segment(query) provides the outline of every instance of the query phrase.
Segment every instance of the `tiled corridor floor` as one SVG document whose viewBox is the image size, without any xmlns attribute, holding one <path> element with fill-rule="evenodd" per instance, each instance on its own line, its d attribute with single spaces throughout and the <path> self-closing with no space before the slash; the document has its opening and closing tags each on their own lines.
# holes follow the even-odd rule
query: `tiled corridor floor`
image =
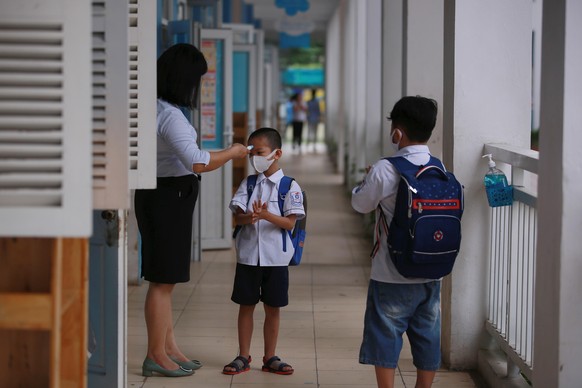
<svg viewBox="0 0 582 388">
<path fill-rule="evenodd" d="M 295 368 L 295 373 L 289 377 L 261 372 L 263 310 L 257 306 L 251 355 L 254 359 L 249 372 L 233 377 L 221 374 L 221 369 L 237 355 L 237 306 L 230 301 L 235 265 L 235 250 L 205 251 L 201 262 L 193 263 L 191 281 L 177 286 L 174 293 L 174 316 L 177 339 L 184 353 L 202 361 L 205 365 L 192 376 L 180 378 L 141 377 L 141 367 L 146 351 L 147 340 L 143 309 L 147 283 L 129 289 L 128 358 L 128 383 L 129 387 L 274 388 L 311 387 L 318 388 L 375 387 L 374 368 L 357 363 L 362 333 L 369 267 L 370 242 L 362 231 L 362 218 L 351 209 L 349 198 L 340 175 L 335 174 L 327 156 L 323 153 L 294 156 L 286 149 L 281 163 L 285 173 L 295 177 L 308 194 L 308 232 L 302 265 L 290 268 L 290 305 L 283 309 L 277 354 Z M 414 387 L 415 373 L 408 344 L 403 349 L 396 379 L 396 387 Z M 443 371 L 438 372 L 433 387 L 477 387 L 468 373 Z"/>
</svg>

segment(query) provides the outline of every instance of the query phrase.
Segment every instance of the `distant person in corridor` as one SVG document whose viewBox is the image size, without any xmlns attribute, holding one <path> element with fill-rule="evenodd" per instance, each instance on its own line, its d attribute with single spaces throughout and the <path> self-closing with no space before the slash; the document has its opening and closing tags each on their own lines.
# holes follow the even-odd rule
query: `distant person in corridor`
<svg viewBox="0 0 582 388">
<path fill-rule="evenodd" d="M 299 153 L 301 153 L 301 148 L 303 132 L 303 126 L 306 119 L 306 112 L 307 108 L 303 102 L 301 93 L 296 93 L 291 96 L 292 108 L 293 113 L 292 118 L 293 135 L 292 146 L 293 150 L 298 149 Z"/>
<path fill-rule="evenodd" d="M 317 130 L 318 126 L 321 121 L 321 115 L 320 104 L 319 100 L 316 96 L 317 90 L 312 88 L 311 93 L 311 98 L 307 105 L 307 120 L 308 128 L 307 145 L 311 144 L 313 148 L 313 151 L 315 151 L 316 144 Z"/>
<path fill-rule="evenodd" d="M 410 342 L 414 364 L 417 369 L 416 388 L 430 388 L 440 364 L 440 319 L 440 280 L 404 277 L 400 274 L 389 256 L 387 237 L 388 229 L 394 213 L 400 175 L 389 160 L 381 159 L 371 166 L 361 184 L 352 190 L 352 208 L 361 213 L 376 212 L 375 240 L 364 325 L 363 341 L 360 350 L 359 363 L 374 365 L 379 388 L 392 388 L 405 331 Z M 396 103 L 390 114 L 392 144 L 396 152 L 393 156 L 402 156 L 414 165 L 424 165 L 430 160 L 430 154 L 427 144 L 435 125 L 437 114 L 437 102 L 431 99 L 417 96 L 403 98 Z"/>
<path fill-rule="evenodd" d="M 197 145 L 197 133 L 179 107 L 191 109 L 195 108 L 201 77 L 207 70 L 207 63 L 202 53 L 194 46 L 187 44 L 178 44 L 171 47 L 162 54 L 157 63 L 157 189 L 135 190 L 135 211 L 142 242 L 141 251 L 142 263 L 141 274 L 149 283 L 145 304 L 145 316 L 148 337 L 147 354 L 142 367 L 143 376 L 151 376 L 154 372 L 171 377 L 190 376 L 203 364 L 184 355 L 176 342 L 173 330 L 172 305 L 172 293 L 176 283 L 188 282 L 190 278 L 190 265 L 193 210 L 198 196 L 199 174 L 217 169 L 232 159 L 244 158 L 249 152 L 245 146 L 237 143 L 222 151 L 210 152 L 200 150 Z"/>
</svg>

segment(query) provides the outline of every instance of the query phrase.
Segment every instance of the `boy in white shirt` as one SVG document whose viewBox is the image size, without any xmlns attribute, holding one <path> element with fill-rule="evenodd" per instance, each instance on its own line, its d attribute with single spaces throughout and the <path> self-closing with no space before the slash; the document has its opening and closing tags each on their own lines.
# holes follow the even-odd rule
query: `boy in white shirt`
<svg viewBox="0 0 582 388">
<path fill-rule="evenodd" d="M 284 175 L 277 162 L 282 157 L 281 144 L 281 137 L 278 131 L 272 128 L 260 128 L 251 134 L 247 143 L 253 147 L 251 151 L 251 161 L 258 173 L 250 198 L 247 185 L 248 177 L 242 181 L 229 206 L 235 214 L 235 223 L 242 226 L 236 237 L 237 265 L 232 296 L 232 301 L 240 305 L 238 320 L 239 356 L 223 368 L 223 374 L 234 375 L 250 370 L 251 357 L 249 353 L 253 328 L 253 315 L 256 304 L 262 300 L 265 309 L 263 371 L 286 375 L 293 374 L 293 368 L 275 355 L 280 319 L 280 308 L 288 305 L 288 291 L 289 281 L 288 266 L 294 252 L 292 243 L 288 232 L 294 228 L 296 220 L 305 217 L 301 187 L 294 180 L 284 202 L 282 215 L 279 206 L 279 184 Z"/>
<path fill-rule="evenodd" d="M 361 213 L 376 212 L 376 223 L 375 244 L 372 254 L 372 264 L 365 317 L 364 336 L 360 351 L 359 363 L 374 365 L 379 388 L 394 388 L 394 377 L 402 345 L 402 335 L 406 332 L 411 346 L 413 362 L 417 369 L 416 388 L 427 388 L 431 386 L 436 372 L 440 365 L 440 279 L 406 278 L 398 272 L 389 255 L 387 237 L 388 229 L 394 213 L 400 176 L 393 164 L 385 159 L 381 159 L 370 168 L 362 183 L 352 191 L 352 208 Z M 425 165 L 431 157 L 427 143 L 435 125 L 437 113 L 437 104 L 434 100 L 418 96 L 404 97 L 396 103 L 390 115 L 392 144 L 396 152 L 393 156 L 402 156 L 414 165 Z"/>
</svg>

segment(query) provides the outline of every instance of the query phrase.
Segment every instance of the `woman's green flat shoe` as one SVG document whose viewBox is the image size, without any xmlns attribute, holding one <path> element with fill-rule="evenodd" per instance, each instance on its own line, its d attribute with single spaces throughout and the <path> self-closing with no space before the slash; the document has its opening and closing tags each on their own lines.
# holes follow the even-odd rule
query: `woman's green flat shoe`
<svg viewBox="0 0 582 388">
<path fill-rule="evenodd" d="M 154 372 L 161 374 L 167 377 L 180 377 L 189 376 L 194 374 L 194 370 L 186 368 L 180 365 L 178 369 L 173 370 L 169 370 L 162 367 L 149 358 L 146 358 L 143 363 L 142 368 L 142 375 L 147 377 L 151 377 Z"/>
<path fill-rule="evenodd" d="M 200 369 L 203 365 L 200 361 L 196 360 L 182 361 L 180 361 L 172 357 L 170 357 L 172 360 L 182 367 L 186 369 L 196 370 Z"/>
</svg>

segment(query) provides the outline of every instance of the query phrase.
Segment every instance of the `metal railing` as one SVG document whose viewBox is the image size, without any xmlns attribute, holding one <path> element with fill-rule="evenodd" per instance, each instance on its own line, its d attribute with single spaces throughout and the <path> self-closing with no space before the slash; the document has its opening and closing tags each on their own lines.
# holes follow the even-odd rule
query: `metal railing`
<svg viewBox="0 0 582 388">
<path fill-rule="evenodd" d="M 537 184 L 538 152 L 500 144 L 486 144 L 483 149 L 485 154 L 491 153 L 495 161 L 507 164 L 511 167 L 511 182 L 514 188 L 514 201 L 512 206 L 491 208 L 489 277 L 488 306 L 486 328 L 488 332 L 507 356 L 508 368 L 508 376 L 521 372 L 531 381 L 532 377 L 534 305 L 534 292 L 537 226 Z"/>
</svg>

